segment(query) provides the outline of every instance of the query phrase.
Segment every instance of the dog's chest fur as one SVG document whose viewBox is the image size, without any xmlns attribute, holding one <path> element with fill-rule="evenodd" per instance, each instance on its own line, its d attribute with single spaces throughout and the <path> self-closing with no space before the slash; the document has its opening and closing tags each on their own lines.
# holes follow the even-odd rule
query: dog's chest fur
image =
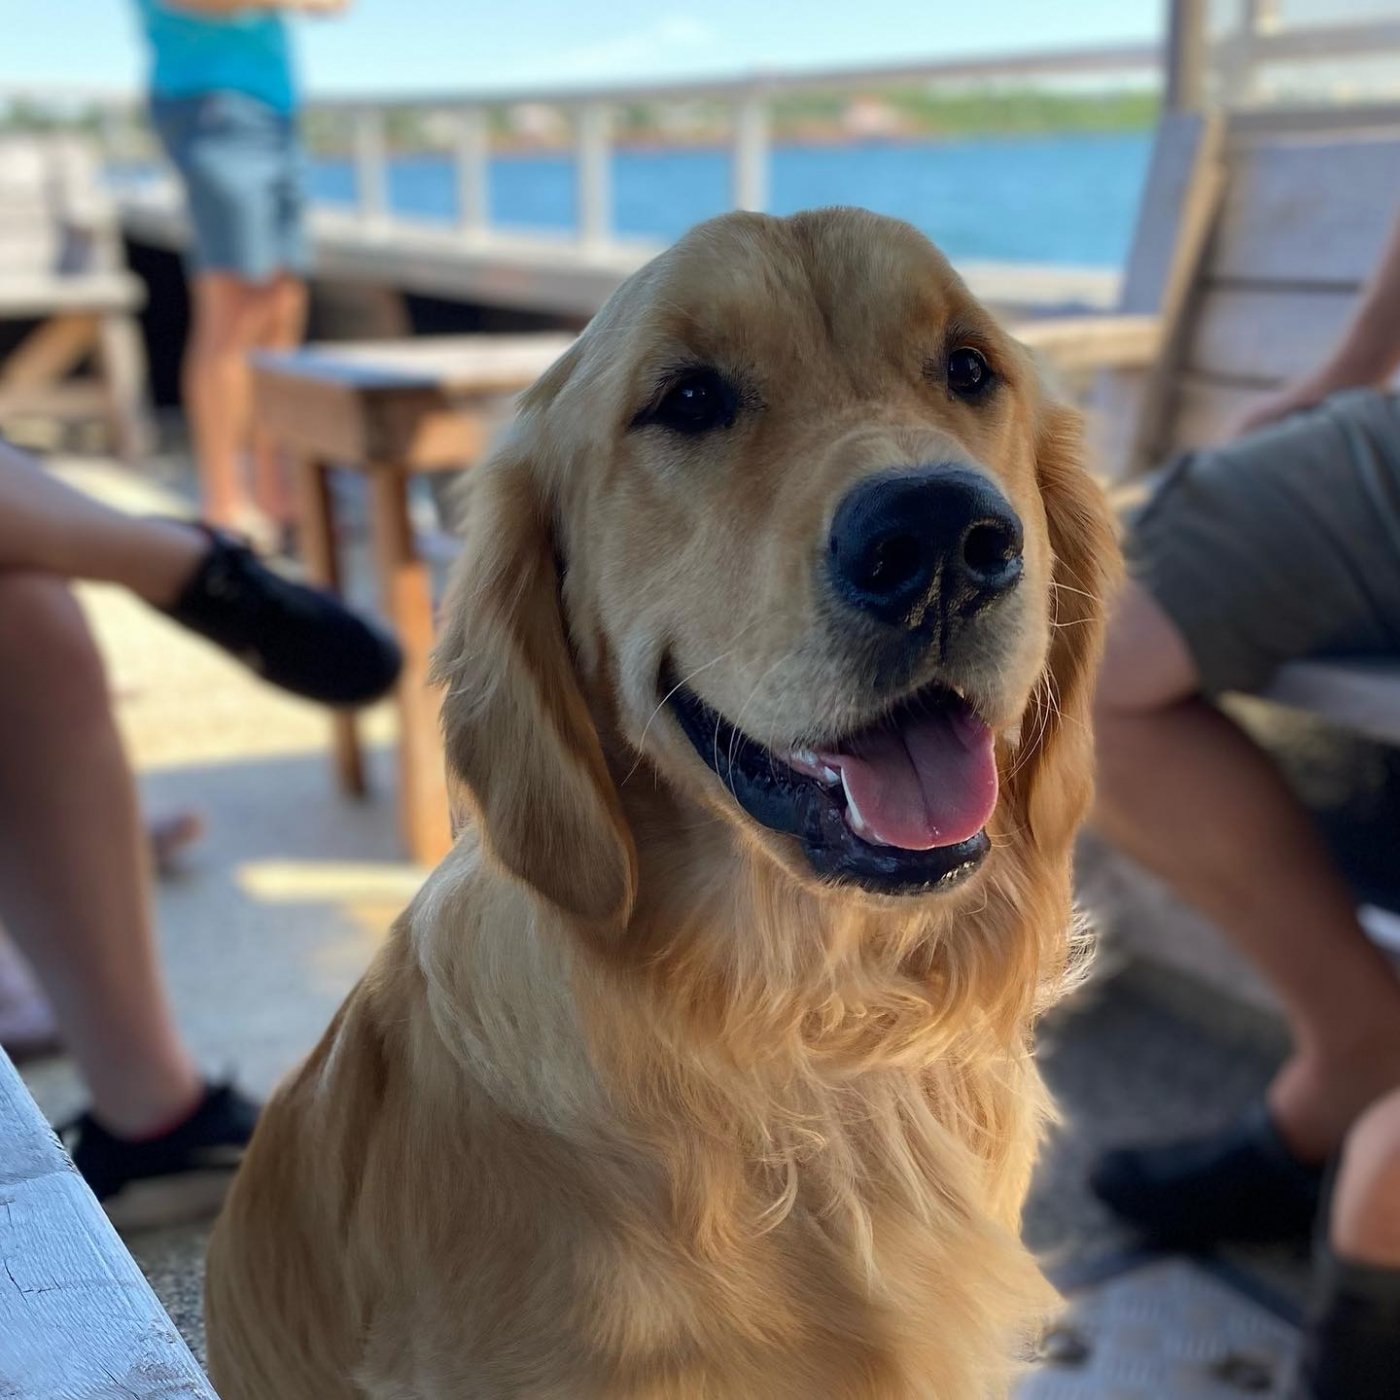
<svg viewBox="0 0 1400 1400">
<path fill-rule="evenodd" d="M 694 1108 L 574 1136 L 503 1113 L 492 1091 L 467 1074 L 457 1101 L 473 1105 L 464 1131 L 404 1199 L 439 1198 L 431 1221 L 402 1217 L 407 1234 L 379 1245 L 412 1261 L 424 1289 L 449 1302 L 430 1319 L 415 1311 L 378 1319 L 362 1375 L 386 1398 L 411 1373 L 425 1400 L 470 1395 L 547 1397 L 546 1378 L 569 1375 L 569 1400 L 808 1399 L 816 1395 L 865 1400 L 962 1400 L 993 1393 L 962 1370 L 966 1356 L 1002 1353 L 1039 1276 L 1011 1233 L 989 1219 L 985 1199 L 973 1199 L 981 1167 L 951 1132 L 931 1146 L 905 1122 L 921 1095 L 889 1073 L 847 1085 L 836 1108 L 790 1097 L 755 1117 L 755 1101 L 739 1105 L 673 1084 L 660 1097 Z M 758 1143 L 743 1116 L 772 1134 Z M 389 1169 L 414 1176 L 415 1164 L 407 1159 Z"/>
</svg>

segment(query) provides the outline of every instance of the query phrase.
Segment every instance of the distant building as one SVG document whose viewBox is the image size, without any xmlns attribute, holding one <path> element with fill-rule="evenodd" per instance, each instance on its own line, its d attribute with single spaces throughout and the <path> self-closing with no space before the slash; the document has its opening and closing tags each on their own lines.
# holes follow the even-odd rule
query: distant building
<svg viewBox="0 0 1400 1400">
<path fill-rule="evenodd" d="M 856 97 L 847 104 L 841 116 L 841 129 L 846 135 L 858 139 L 863 139 L 894 136 L 902 133 L 906 128 L 906 121 L 896 109 L 886 102 L 872 97 Z"/>
<path fill-rule="evenodd" d="M 540 103 L 519 103 L 510 107 L 506 116 L 511 133 L 531 143 L 554 145 L 567 140 L 570 133 L 569 123 L 563 113 L 556 107 Z"/>
</svg>

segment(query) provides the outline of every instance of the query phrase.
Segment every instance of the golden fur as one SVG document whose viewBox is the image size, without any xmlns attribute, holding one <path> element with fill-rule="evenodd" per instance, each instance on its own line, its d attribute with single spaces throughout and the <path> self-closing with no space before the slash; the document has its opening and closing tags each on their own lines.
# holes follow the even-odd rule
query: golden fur
<svg viewBox="0 0 1400 1400">
<path fill-rule="evenodd" d="M 1090 793 L 1089 691 L 1114 553 L 1104 501 L 1080 464 L 1076 417 L 1047 399 L 1028 356 L 976 303 L 939 253 L 905 224 L 838 209 L 781 219 L 735 214 L 703 226 L 631 279 L 526 399 L 512 440 L 470 480 L 465 544 L 437 653 L 449 766 L 471 817 L 309 1059 L 270 1103 L 210 1246 L 207 1292 L 210 1370 L 224 1400 L 815 1400 L 963 1400 L 1001 1395 L 1054 1295 L 1018 1236 L 1020 1210 L 1049 1104 L 1028 1049 L 1033 1018 L 1062 985 L 1071 947 L 1070 846 Z M 746 733 L 771 746 L 871 717 L 872 702 L 820 605 L 812 562 L 835 502 L 863 473 L 955 455 L 990 475 L 1023 517 L 1024 582 L 959 675 L 1000 735 L 992 854 L 970 881 L 932 898 L 882 898 L 816 882 L 790 840 L 746 818 L 657 701 L 663 654 Z M 735 367 L 762 402 L 716 438 L 678 443 L 628 429 L 662 367 L 679 354 Z M 924 371 L 952 335 L 982 347 L 1003 382 L 987 403 L 959 403 Z"/>
</svg>

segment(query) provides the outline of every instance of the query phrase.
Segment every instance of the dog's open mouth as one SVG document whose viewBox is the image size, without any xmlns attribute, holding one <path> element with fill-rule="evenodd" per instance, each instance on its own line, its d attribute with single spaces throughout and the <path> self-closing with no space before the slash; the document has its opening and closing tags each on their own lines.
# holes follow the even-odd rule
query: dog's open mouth
<svg viewBox="0 0 1400 1400">
<path fill-rule="evenodd" d="M 815 874 L 884 894 L 919 894 L 949 887 L 974 870 L 990 849 L 985 827 L 997 800 L 998 783 L 992 732 L 963 698 L 943 687 L 926 687 L 871 727 L 805 748 L 770 750 L 747 736 L 683 685 L 664 683 L 666 701 L 694 748 L 752 818 L 768 828 L 797 838 Z"/>
</svg>

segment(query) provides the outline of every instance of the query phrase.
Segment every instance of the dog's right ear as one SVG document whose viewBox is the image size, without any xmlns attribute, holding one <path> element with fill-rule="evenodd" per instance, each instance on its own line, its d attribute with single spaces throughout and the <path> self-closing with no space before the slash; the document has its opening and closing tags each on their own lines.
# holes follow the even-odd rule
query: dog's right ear
<svg viewBox="0 0 1400 1400">
<path fill-rule="evenodd" d="M 465 546 L 444 605 L 443 631 L 434 655 L 434 679 L 445 686 L 442 716 L 448 768 L 470 791 L 489 856 L 568 914 L 596 926 L 617 929 L 627 922 L 635 892 L 635 849 L 580 686 L 568 640 L 549 511 L 525 448 L 517 441 L 472 473 L 465 495 Z"/>
</svg>

